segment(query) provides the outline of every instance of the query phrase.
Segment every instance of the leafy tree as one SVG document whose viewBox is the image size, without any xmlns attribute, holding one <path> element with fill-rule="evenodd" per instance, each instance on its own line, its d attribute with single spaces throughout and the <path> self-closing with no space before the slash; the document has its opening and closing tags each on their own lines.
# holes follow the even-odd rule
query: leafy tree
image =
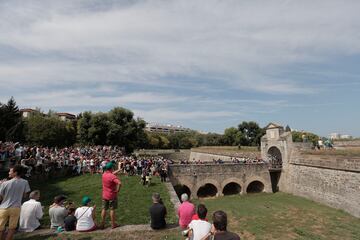
<svg viewBox="0 0 360 240">
<path fill-rule="evenodd" d="M 89 134 L 89 130 L 91 126 L 92 114 L 91 112 L 87 111 L 78 116 L 77 127 L 77 137 L 78 141 L 82 144 L 89 144 L 91 143 L 91 139 Z"/>
<path fill-rule="evenodd" d="M 39 145 L 52 147 L 59 146 L 59 147 L 68 146 L 74 144 L 75 142 L 76 131 L 75 130 L 70 122 L 65 122 L 56 117 L 51 117 L 45 116 L 41 113 L 37 113 L 25 119 L 26 130 L 25 135 L 27 143 Z"/>
<path fill-rule="evenodd" d="M 89 139 L 91 139 L 91 143 L 97 145 L 106 145 L 107 143 L 107 136 L 109 129 L 109 119 L 107 114 L 105 113 L 97 113 L 92 116 L 90 123 L 91 123 L 91 127 L 88 129 Z"/>
<path fill-rule="evenodd" d="M 292 137 L 294 142 L 302 142 L 304 141 L 311 142 L 315 145 L 316 145 L 319 139 L 319 136 L 313 133 L 309 132 L 305 132 L 301 131 L 302 132 L 296 131 L 294 131 L 290 133 L 292 133 Z"/>
<path fill-rule="evenodd" d="M 7 104 L 1 104 L 0 102 L 0 140 L 5 141 L 3 140 L 14 141 L 21 140 L 22 138 L 23 125 L 20 112 L 13 97 L 12 97 L 8 100 Z"/>
<path fill-rule="evenodd" d="M 288 124 L 285 129 L 286 132 L 291 132 L 291 129 Z"/>
<path fill-rule="evenodd" d="M 241 132 L 236 128 L 234 127 L 229 128 L 225 129 L 223 137 L 223 141 L 224 145 L 235 146 L 242 145 L 240 144 L 244 141 L 243 137 L 244 138 Z"/>
<path fill-rule="evenodd" d="M 265 134 L 265 130 L 264 129 L 259 127 L 259 126 L 256 122 L 252 121 L 246 122 L 247 121 L 243 121 L 242 123 L 238 125 L 238 130 L 242 133 L 243 137 L 242 139 L 241 137 L 241 145 L 248 146 L 258 146 L 260 145 L 261 137 Z"/>
</svg>

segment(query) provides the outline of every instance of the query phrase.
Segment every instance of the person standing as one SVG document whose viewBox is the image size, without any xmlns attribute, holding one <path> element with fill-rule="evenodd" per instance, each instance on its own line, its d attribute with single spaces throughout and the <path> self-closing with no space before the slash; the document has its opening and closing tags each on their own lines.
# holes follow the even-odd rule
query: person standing
<svg viewBox="0 0 360 240">
<path fill-rule="evenodd" d="M 9 175 L 10 180 L 2 182 L 0 186 L 0 202 L 1 200 L 0 209 L 0 240 L 2 240 L 5 228 L 6 223 L 9 222 L 9 226 L 8 231 L 6 238 L 8 240 L 12 240 L 17 227 L 18 222 L 20 215 L 20 210 L 22 198 L 26 196 L 30 192 L 30 188 L 29 184 L 27 180 L 21 178 L 22 171 L 22 167 L 20 165 L 16 165 L 12 168 L 10 168 Z"/>
<path fill-rule="evenodd" d="M 162 202 L 161 198 L 159 193 L 154 193 L 152 196 L 153 204 L 150 208 L 149 210 L 151 218 L 151 228 L 154 229 L 162 229 L 166 227 L 166 223 L 165 219 L 167 212 L 166 208 Z"/>
<path fill-rule="evenodd" d="M 181 199 L 182 203 L 179 207 L 178 210 L 179 224 L 182 229 L 187 229 L 188 225 L 191 221 L 192 217 L 193 216 L 195 212 L 195 208 L 194 204 L 190 203 L 188 200 L 188 196 L 185 192 L 181 195 Z"/>
<path fill-rule="evenodd" d="M 108 162 L 105 167 L 105 171 L 102 176 L 102 209 L 101 216 L 102 220 L 100 226 L 100 228 L 104 228 L 105 221 L 107 210 L 111 209 L 110 210 L 110 216 L 112 228 L 115 228 L 119 226 L 116 222 L 115 210 L 117 209 L 118 204 L 118 200 L 117 196 L 119 191 L 121 187 L 121 182 L 119 178 L 115 175 L 113 171 L 114 163 L 112 162 Z"/>
<path fill-rule="evenodd" d="M 39 203 L 40 195 L 40 190 L 36 190 L 31 192 L 29 196 L 30 200 L 23 203 L 21 207 L 20 218 L 19 231 L 26 232 L 32 232 L 40 227 L 40 223 L 39 221 L 43 216 L 43 211 L 40 201 Z"/>
</svg>

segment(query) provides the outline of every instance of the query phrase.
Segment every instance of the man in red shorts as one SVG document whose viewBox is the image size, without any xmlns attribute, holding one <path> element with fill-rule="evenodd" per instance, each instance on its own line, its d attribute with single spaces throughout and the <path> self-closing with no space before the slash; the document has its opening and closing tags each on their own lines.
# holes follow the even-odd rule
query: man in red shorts
<svg viewBox="0 0 360 240">
<path fill-rule="evenodd" d="M 104 228 L 104 226 L 106 215 L 107 210 L 110 209 L 110 216 L 112 228 L 115 228 L 119 226 L 115 221 L 115 211 L 117 208 L 118 203 L 117 200 L 117 196 L 121 186 L 121 182 L 119 178 L 114 174 L 116 172 L 113 172 L 114 164 L 113 162 L 108 162 L 105 167 L 105 171 L 102 176 L 102 210 L 101 214 L 102 220 L 100 227 L 100 228 Z"/>
</svg>

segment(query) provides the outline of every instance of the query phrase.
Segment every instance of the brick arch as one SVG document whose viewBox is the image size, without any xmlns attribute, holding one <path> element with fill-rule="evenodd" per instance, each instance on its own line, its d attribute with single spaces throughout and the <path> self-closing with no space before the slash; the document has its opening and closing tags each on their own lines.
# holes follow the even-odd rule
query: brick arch
<svg viewBox="0 0 360 240">
<path fill-rule="evenodd" d="M 248 178 L 244 186 L 244 188 L 243 192 L 246 193 L 247 193 L 247 189 L 250 184 L 255 181 L 257 181 L 261 182 L 264 186 L 264 191 L 268 188 L 272 186 L 268 186 L 268 182 L 263 179 L 262 177 L 258 176 L 253 176 L 249 178 Z"/>
<path fill-rule="evenodd" d="M 215 186 L 217 190 L 217 194 L 219 194 L 220 193 L 222 189 L 220 185 L 217 180 L 211 179 L 205 179 L 197 183 L 195 187 L 194 188 L 193 194 L 194 196 L 196 195 L 197 197 L 197 193 L 200 188 L 201 187 L 205 185 L 206 184 L 211 184 Z"/>
<path fill-rule="evenodd" d="M 221 190 L 223 190 L 226 185 L 232 182 L 236 183 L 240 185 L 242 192 L 244 188 L 242 187 L 245 185 L 243 181 L 239 178 L 230 177 L 232 178 L 228 178 L 224 180 L 221 184 Z"/>
<path fill-rule="evenodd" d="M 235 183 L 239 185 L 240 186 L 240 190 L 239 194 L 241 194 L 244 190 L 243 185 L 244 187 L 244 182 L 239 178 L 230 177 L 230 178 L 225 179 L 221 184 L 221 194 L 223 194 L 225 186 L 230 183 Z"/>
</svg>

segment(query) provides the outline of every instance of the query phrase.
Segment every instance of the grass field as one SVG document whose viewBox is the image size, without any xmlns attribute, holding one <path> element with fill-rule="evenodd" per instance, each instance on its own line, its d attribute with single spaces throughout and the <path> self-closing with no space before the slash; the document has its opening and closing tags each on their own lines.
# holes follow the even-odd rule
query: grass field
<svg viewBox="0 0 360 240">
<path fill-rule="evenodd" d="M 300 240 L 304 239 L 340 239 L 345 240 L 360 239 L 360 219 L 355 218 L 344 212 L 298 197 L 283 193 L 274 194 L 250 194 L 242 196 L 237 195 L 208 199 L 196 200 L 195 203 L 203 202 L 209 210 L 208 217 L 211 221 L 211 214 L 215 211 L 221 209 L 227 212 L 229 220 L 229 230 L 236 232 L 244 239 L 296 239 Z M 148 208 L 151 203 L 150 197 L 153 190 L 161 193 L 170 214 L 167 220 L 170 224 L 176 222 L 165 187 L 154 178 L 155 185 L 144 189 L 138 182 L 138 177 L 121 177 L 124 185 L 119 198 L 120 206 L 118 213 L 120 224 L 138 224 L 149 223 Z M 18 239 L 31 240 L 53 240 L 63 239 L 86 240 L 155 239 L 165 239 L 169 240 L 184 239 L 180 234 L 180 230 L 176 228 L 160 231 L 112 232 L 100 232 L 85 234 L 62 234 L 55 236 L 18 237 Z M 55 182 L 50 182 L 40 185 L 45 198 L 53 197 L 59 191 L 68 195 L 72 200 L 79 202 L 84 193 L 94 196 L 95 203 L 100 201 L 100 176 L 83 176 Z M 42 201 L 49 206 L 49 201 Z M 48 222 L 48 218 L 44 220 Z"/>
<path fill-rule="evenodd" d="M 174 208 L 170 200 L 166 187 L 160 181 L 158 177 L 153 177 L 152 185 L 149 187 L 145 187 L 140 184 L 140 177 L 136 176 L 131 177 L 123 176 L 120 177 L 123 186 L 120 191 L 118 199 L 119 206 L 116 212 L 117 214 L 118 223 L 122 225 L 135 224 L 147 224 L 150 220 L 148 210 L 152 203 L 151 197 L 153 192 L 159 192 L 168 210 Z M 51 181 L 43 183 L 35 182 L 30 184 L 32 189 L 39 189 L 41 192 L 41 201 L 45 208 L 45 216 L 43 221 L 46 226 L 50 225 L 48 214 L 48 206 L 52 204 L 52 201 L 55 195 L 63 194 L 67 196 L 69 201 L 75 202 L 77 206 L 79 206 L 84 195 L 88 195 L 93 200 L 92 202 L 97 205 L 97 219 L 100 220 L 101 202 L 101 193 L 102 189 L 101 180 L 101 175 L 83 175 L 83 176 Z M 168 215 L 167 222 L 171 223 L 175 223 L 176 221 L 175 213 L 169 210 Z"/>
</svg>

